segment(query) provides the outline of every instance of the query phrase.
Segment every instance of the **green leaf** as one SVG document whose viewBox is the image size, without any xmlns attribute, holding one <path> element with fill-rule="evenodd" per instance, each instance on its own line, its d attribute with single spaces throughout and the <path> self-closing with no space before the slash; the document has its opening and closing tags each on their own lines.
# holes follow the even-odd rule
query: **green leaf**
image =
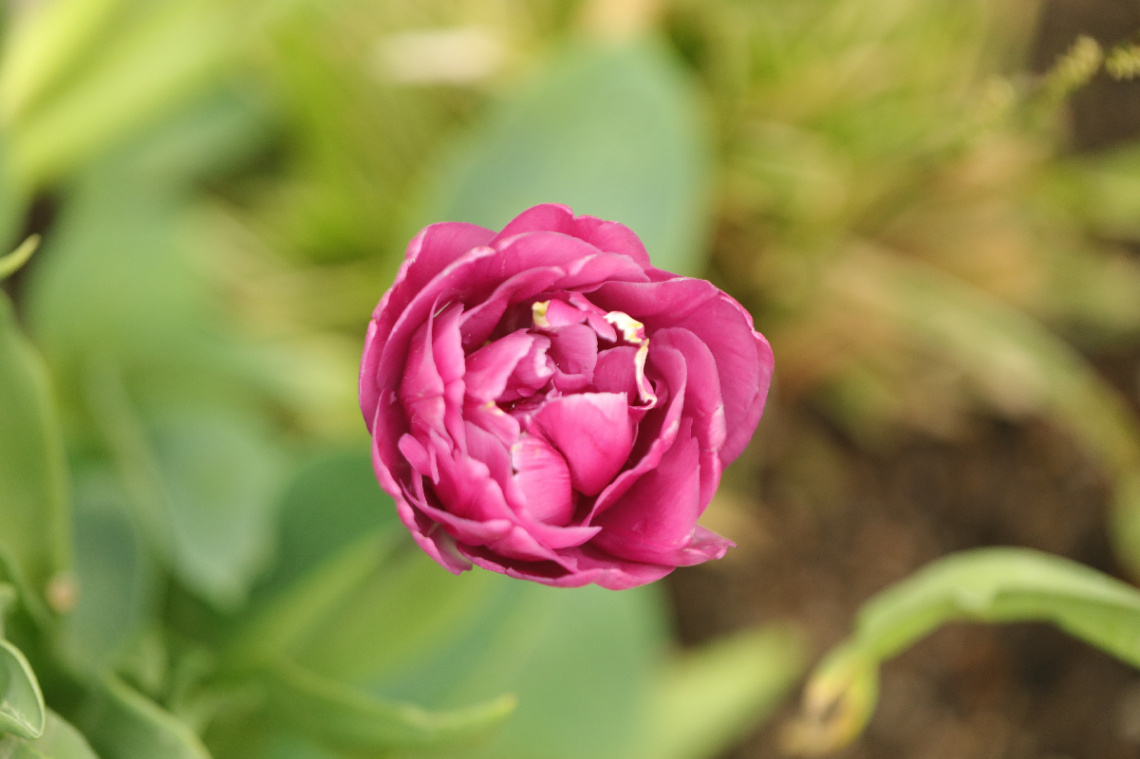
<svg viewBox="0 0 1140 759">
<path fill-rule="evenodd" d="M 648 40 L 621 46 L 578 45 L 564 52 L 527 88 L 501 104 L 437 176 L 438 182 L 424 215 L 427 222 L 450 220 L 473 222 L 496 229 L 530 206 L 545 202 L 565 203 L 577 212 L 623 222 L 641 237 L 656 267 L 691 275 L 704 270 L 704 238 L 707 222 L 710 147 L 701 104 L 677 63 L 660 43 Z"/>
<path fill-rule="evenodd" d="M 800 675 L 806 663 L 805 644 L 800 634 L 785 628 L 764 627 L 715 642 L 683 655 L 669 664 L 660 677 L 649 704 L 649 719 L 636 755 L 648 759 L 702 759 L 721 754 L 750 729 L 768 717 Z"/>
<path fill-rule="evenodd" d="M 322 609 L 323 613 L 296 643 L 294 653 L 297 663 L 325 677 L 362 682 L 429 657 L 436 646 L 453 639 L 482 608 L 492 593 L 490 576 L 482 572 L 455 578 L 428 557 L 401 531 L 397 551 L 372 566 L 368 574 L 341 596 L 334 607 Z M 340 560 L 351 560 L 351 553 Z M 482 700 L 482 696 L 467 701 Z"/>
<path fill-rule="evenodd" d="M 259 596 L 267 596 L 288 587 L 348 546 L 358 543 L 362 537 L 393 527 L 402 532 L 404 528 L 397 519 L 394 501 L 377 484 L 369 451 L 362 447 L 348 450 L 323 450 L 299 467 L 282 497 L 278 509 L 277 560 L 270 574 L 258 589 Z"/>
<path fill-rule="evenodd" d="M 279 465 L 276 452 L 260 429 L 257 418 L 231 410 L 204 407 L 195 411 L 188 409 L 164 417 L 154 426 L 155 457 L 168 500 L 172 530 L 175 573 L 194 590 L 221 608 L 233 608 L 243 603 L 249 588 L 267 561 L 272 543 L 271 510 Z"/>
<path fill-rule="evenodd" d="M 373 534 L 364 537 L 312 570 L 269 600 L 255 605 L 247 621 L 238 631 L 230 645 L 227 658 L 238 669 L 276 660 L 295 651 L 308 637 L 345 604 L 346 599 L 372 576 L 379 573 L 381 565 L 392 548 L 392 534 Z M 342 658 L 352 659 L 360 652 L 352 649 L 340 649 L 336 654 Z"/>
<path fill-rule="evenodd" d="M 393 501 L 377 485 L 368 451 L 355 449 L 351 451 L 323 451 L 301 466 L 277 506 L 276 560 L 266 578 L 254 589 L 249 606 L 229 647 L 228 656 L 238 667 L 251 666 L 294 653 L 310 634 L 372 578 L 383 576 L 383 565 L 408 537 L 396 518 Z"/>
<path fill-rule="evenodd" d="M 68 85 L 20 122 L 11 142 L 14 175 L 22 186 L 35 186 L 54 179 L 199 94 L 233 51 L 231 42 L 241 26 L 240 5 L 215 2 L 135 4 L 135 12 L 114 27 L 114 39 L 106 40 Z"/>
<path fill-rule="evenodd" d="M 46 724 L 43 734 L 37 739 L 28 743 L 26 748 L 31 751 L 31 755 L 45 759 L 99 759 L 83 736 L 60 716 L 49 710 L 47 714 Z M 11 755 L 13 759 L 22 755 L 18 752 Z M 0 747 L 0 756 L 4 756 L 2 747 Z"/>
<path fill-rule="evenodd" d="M 51 583 L 61 581 L 71 564 L 65 459 L 47 372 L 32 344 L 20 333 L 9 301 L 0 293 L 0 552 L 35 594 L 66 606 L 51 591 Z"/>
<path fill-rule="evenodd" d="M 63 381 L 75 381 L 93 355 L 112 361 L 125 376 L 125 383 L 133 390 L 132 377 L 145 373 L 147 386 L 160 384 L 175 373 L 200 380 L 209 303 L 201 280 L 191 268 L 184 218 L 187 208 L 183 199 L 174 196 L 168 187 L 147 184 L 121 162 L 97 167 L 76 180 L 27 285 L 24 302 L 31 331 Z"/>
<path fill-rule="evenodd" d="M 63 75 L 72 70 L 99 35 L 113 20 L 117 10 L 123 5 L 123 0 L 63 0 L 49 4 L 24 8 L 12 31 L 12 36 L 5 48 L 0 71 L 0 115 L 6 124 L 19 122 L 31 107 L 53 87 Z"/>
<path fill-rule="evenodd" d="M 11 733 L 22 738 L 35 739 L 44 733 L 46 709 L 39 685 L 31 666 L 21 652 L 6 640 L 0 640 L 0 734 Z"/>
<path fill-rule="evenodd" d="M 102 759 L 210 759 L 210 755 L 193 731 L 184 723 L 120 681 L 114 678 L 107 678 L 93 686 L 76 716 L 75 721 Z"/>
<path fill-rule="evenodd" d="M 32 235 L 12 252 L 0 257 L 0 281 L 10 276 L 20 269 L 28 260 L 39 245 L 40 239 L 39 235 Z"/>
<path fill-rule="evenodd" d="M 453 710 L 433 712 L 408 704 L 385 702 L 293 666 L 282 665 L 266 678 L 270 707 L 292 727 L 343 749 L 361 752 L 380 752 L 393 749 L 432 748 L 455 743 L 464 743 L 488 732 L 509 717 L 517 703 L 513 696 L 505 695 L 485 703 Z"/>
<path fill-rule="evenodd" d="M 131 518 L 127 495 L 114 476 L 103 467 L 81 465 L 76 468 L 74 530 L 76 580 L 81 590 L 75 609 L 62 620 L 61 648 L 71 667 L 88 672 L 114 667 L 137 640 L 156 609 L 156 569 L 137 527 Z"/>
<path fill-rule="evenodd" d="M 476 613 L 469 613 L 454 630 L 451 640 L 444 640 L 407 662 L 405 667 L 370 685 L 370 690 L 429 705 L 447 706 L 483 700 L 504 692 L 517 694 L 520 707 L 489 744 L 467 747 L 446 755 L 464 759 L 529 759 L 538 755 L 546 759 L 626 759 L 635 754 L 659 667 L 664 667 L 667 635 L 663 602 L 656 587 L 646 587 L 617 593 L 596 587 L 573 589 L 544 587 L 481 571 L 485 584 L 493 593 L 483 599 Z"/>
<path fill-rule="evenodd" d="M 1026 549 L 996 548 L 964 552 L 934 562 L 903 581 L 871 598 L 861 609 L 853 636 L 830 652 L 816 668 L 805 689 L 802 718 L 788 729 L 787 744 L 800 753 L 821 753 L 837 749 L 854 738 L 868 721 L 876 703 L 879 665 L 945 623 L 956 621 L 1003 622 L 1044 620 L 1135 666 L 1140 668 L 1140 590 L 1075 562 Z"/>
</svg>

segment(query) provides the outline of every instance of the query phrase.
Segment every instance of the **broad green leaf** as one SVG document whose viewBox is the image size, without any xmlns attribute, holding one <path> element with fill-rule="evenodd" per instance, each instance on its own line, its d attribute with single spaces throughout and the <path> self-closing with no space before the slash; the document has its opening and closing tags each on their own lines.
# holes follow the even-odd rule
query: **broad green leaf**
<svg viewBox="0 0 1140 759">
<path fill-rule="evenodd" d="M 137 640 L 156 608 L 156 569 L 137 527 L 131 518 L 127 495 L 112 473 L 98 466 L 81 465 L 76 469 L 74 526 L 75 574 L 80 591 L 75 609 L 62 620 L 61 646 L 70 666 L 90 673 L 115 666 Z"/>
<path fill-rule="evenodd" d="M 92 687 L 74 720 L 102 759 L 210 759 L 210 755 L 196 735 L 185 723 L 115 678 L 107 678 Z"/>
<path fill-rule="evenodd" d="M 567 204 L 578 214 L 589 214 L 624 223 L 641 237 L 655 266 L 684 274 L 698 274 L 704 269 L 704 239 L 707 223 L 710 148 L 701 104 L 679 66 L 660 42 L 647 40 L 622 46 L 576 45 L 558 57 L 529 86 L 500 104 L 439 173 L 425 213 L 425 223 L 445 220 L 468 221 L 496 229 L 530 206 L 549 201 Z"/>
<path fill-rule="evenodd" d="M 1024 621 L 1047 621 L 1140 669 L 1140 590 L 1090 568 L 1062 558 L 1025 549 L 997 548 L 964 552 L 934 562 L 903 581 L 873 597 L 861 608 L 853 635 L 829 653 L 817 667 L 805 688 L 802 717 L 787 730 L 787 745 L 801 753 L 822 753 L 844 746 L 864 728 L 876 705 L 879 665 L 940 626 L 953 621 L 1003 622 Z"/>
<path fill-rule="evenodd" d="M 648 759 L 707 759 L 726 750 L 750 728 L 765 720 L 801 674 L 806 661 L 805 644 L 801 635 L 789 629 L 766 627 L 740 634 L 683 654 L 664 669 L 649 701 L 649 715 L 642 740 L 638 742 L 636 756 Z"/>
<path fill-rule="evenodd" d="M 391 527 L 403 529 L 397 518 L 393 501 L 378 485 L 369 453 L 365 448 L 321 451 L 300 467 L 282 497 L 277 512 L 278 530 L 276 563 L 258 591 L 260 595 L 270 594 L 295 582 L 346 547 L 359 541 L 362 536 Z"/>
<path fill-rule="evenodd" d="M 49 710 L 47 713 L 46 724 L 43 734 L 38 738 L 26 743 L 26 750 L 30 750 L 32 756 L 48 759 L 99 759 L 83 736 L 60 716 Z M 11 754 L 11 759 L 23 756 L 18 752 Z M 5 756 L 0 746 L 0 757 Z"/>
<path fill-rule="evenodd" d="M 292 666 L 281 665 L 267 679 L 269 706 L 293 728 L 310 734 L 334 746 L 357 752 L 377 753 L 394 749 L 429 748 L 450 744 L 467 742 L 486 733 L 509 717 L 517 703 L 513 696 L 505 695 L 485 703 L 447 711 L 433 712 L 408 704 L 386 702 Z"/>
<path fill-rule="evenodd" d="M 238 631 L 229 648 L 228 657 L 234 668 L 244 668 L 275 660 L 294 651 L 345 604 L 346 599 L 372 576 L 381 572 L 380 566 L 392 549 L 392 535 L 375 534 L 363 538 L 312 570 L 272 598 L 255 605 L 250 618 Z M 351 649 L 341 649 L 334 652 L 339 657 L 350 661 L 361 652 Z"/>
<path fill-rule="evenodd" d="M 48 375 L 41 359 L 31 344 L 19 331 L 10 302 L 0 293 L 0 552 L 20 575 L 17 579 L 28 585 L 37 596 L 53 598 L 49 586 L 68 571 L 71 561 L 65 461 Z"/>
<path fill-rule="evenodd" d="M 278 524 L 275 562 L 267 578 L 255 588 L 250 606 L 230 647 L 230 655 L 241 667 L 293 653 L 312 631 L 323 624 L 325 617 L 338 611 L 347 598 L 372 578 L 383 577 L 383 563 L 410 537 L 396 519 L 394 503 L 378 486 L 367 450 L 346 452 L 325 451 L 300 468 L 276 510 Z"/>
<path fill-rule="evenodd" d="M 296 645 L 294 654 L 298 662 L 312 671 L 334 679 L 350 679 L 360 682 L 425 658 L 438 646 L 460 634 L 484 607 L 492 593 L 493 578 L 482 572 L 455 578 L 429 558 L 404 533 L 395 553 L 373 567 L 367 575 L 339 599 L 335 607 L 327 609 Z"/>
<path fill-rule="evenodd" d="M 112 362 L 124 376 L 127 387 L 135 391 L 135 374 L 145 375 L 147 388 L 171 382 L 171 375 L 185 375 L 188 386 L 200 383 L 209 310 L 205 287 L 190 265 L 185 202 L 167 187 L 146 183 L 121 162 L 99 166 L 75 180 L 34 270 L 30 273 L 25 292 L 26 312 L 31 331 L 62 380 L 79 384 L 78 376 L 93 355 Z"/>
<path fill-rule="evenodd" d="M 595 587 L 575 589 L 549 588 L 483 572 L 484 580 L 494 593 L 482 601 L 477 613 L 469 613 L 451 639 L 370 686 L 375 692 L 443 708 L 483 700 L 508 691 L 517 695 L 520 707 L 490 743 L 445 754 L 459 759 L 529 759 L 538 755 L 546 759 L 627 759 L 635 754 L 657 670 L 665 665 L 666 621 L 658 589 L 649 587 L 616 593 Z"/>
<path fill-rule="evenodd" d="M 0 734 L 10 733 L 22 738 L 34 739 L 42 735 L 45 727 L 46 709 L 37 679 L 30 665 L 22 653 L 6 640 L 0 640 Z"/>
<path fill-rule="evenodd" d="M 168 500 L 173 547 L 174 571 L 186 584 L 219 607 L 231 608 L 241 604 L 257 574 L 262 570 L 271 550 L 271 512 L 279 465 L 277 453 L 253 416 L 220 408 L 205 407 L 194 411 L 188 408 L 157 420 L 153 434 L 155 456 Z"/>
</svg>

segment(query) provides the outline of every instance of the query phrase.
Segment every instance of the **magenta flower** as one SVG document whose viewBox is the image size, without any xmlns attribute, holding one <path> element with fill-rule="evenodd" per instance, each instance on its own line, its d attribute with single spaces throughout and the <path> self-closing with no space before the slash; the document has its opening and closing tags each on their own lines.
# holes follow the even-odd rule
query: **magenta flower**
<svg viewBox="0 0 1140 759">
<path fill-rule="evenodd" d="M 397 279 L 375 310 L 366 337 L 360 377 L 360 403 L 373 440 L 373 462 L 381 486 L 394 497 L 401 520 L 431 557 L 455 574 L 476 565 L 508 575 L 556 586 L 598 585 L 619 590 L 657 580 L 676 568 L 722 557 L 732 542 L 696 524 L 718 486 L 722 469 L 742 452 L 761 417 L 773 367 L 770 347 L 739 303 L 706 281 L 673 275 L 653 267 L 640 240 L 623 225 L 573 213 L 562 205 L 541 205 L 524 212 L 498 233 L 465 223 L 440 223 L 425 228 L 411 242 Z"/>
</svg>

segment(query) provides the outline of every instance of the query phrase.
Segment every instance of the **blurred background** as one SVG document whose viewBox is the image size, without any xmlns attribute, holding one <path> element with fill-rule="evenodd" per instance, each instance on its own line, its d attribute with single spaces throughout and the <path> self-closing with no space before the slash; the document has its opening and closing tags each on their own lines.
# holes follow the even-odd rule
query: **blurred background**
<svg viewBox="0 0 1140 759">
<path fill-rule="evenodd" d="M 48 371 L 67 476 L 53 538 L 29 528 L 6 546 L 30 583 L 54 608 L 74 607 L 52 632 L 63 674 L 42 676 L 49 703 L 84 730 L 100 757 L 130 756 L 89 707 L 104 686 L 75 687 L 72 673 L 124 683 L 201 736 L 214 757 L 414 756 L 418 750 L 509 759 L 780 757 L 779 729 L 807 663 L 847 633 L 861 601 L 935 557 L 970 546 L 1017 545 L 1052 551 L 1128 579 L 1140 576 L 1140 7 L 1132 0 L 155 0 L 14 0 L 5 6 L 0 64 L 0 236 L 7 251 L 34 232 L 43 246 L 3 287 Z M 454 219 L 495 227 L 542 201 L 632 226 L 659 267 L 711 279 L 746 305 L 776 352 L 777 379 L 755 442 L 730 470 L 705 522 L 740 545 L 722 561 L 677 572 L 659 586 L 621 594 L 536 588 L 480 572 L 456 579 L 409 551 L 372 473 L 355 395 L 364 326 L 417 228 Z M 1140 677 L 1127 666 L 1041 626 L 946 628 L 886 667 L 878 715 L 846 757 L 1127 757 L 1140 752 Z M 494 722 L 511 710 L 500 694 L 517 694 L 519 708 L 474 748 L 445 749 L 405 725 L 378 738 L 344 715 L 368 697 L 444 710 L 431 736 Z"/>
</svg>

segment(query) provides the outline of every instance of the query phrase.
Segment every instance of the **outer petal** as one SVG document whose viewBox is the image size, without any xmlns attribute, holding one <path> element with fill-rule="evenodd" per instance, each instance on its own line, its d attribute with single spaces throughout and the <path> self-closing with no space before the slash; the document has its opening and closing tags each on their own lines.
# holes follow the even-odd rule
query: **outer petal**
<svg viewBox="0 0 1140 759">
<path fill-rule="evenodd" d="M 480 547 L 459 546 L 458 550 L 468 559 L 483 568 L 517 578 L 559 587 L 580 587 L 591 584 L 597 584 L 608 589 L 619 590 L 632 588 L 659 580 L 674 570 L 674 566 L 647 564 L 619 559 L 593 548 L 589 544 L 561 552 L 574 562 L 575 568 L 571 570 L 552 562 L 535 562 L 513 561 Z"/>
<path fill-rule="evenodd" d="M 677 351 L 658 346 L 651 341 L 649 353 L 651 367 L 660 378 L 656 408 L 641 420 L 633 455 L 634 464 L 620 473 L 613 482 L 608 485 L 595 501 L 589 521 L 593 523 L 596 517 L 617 502 L 640 477 L 657 467 L 665 454 L 674 443 L 681 424 L 686 385 L 686 367 L 683 358 Z"/>
<path fill-rule="evenodd" d="M 415 236 L 407 247 L 405 258 L 392 286 L 385 294 L 375 310 L 367 333 L 359 381 L 360 400 L 366 423 L 370 426 L 378 398 L 377 374 L 381 352 L 393 325 L 413 298 L 430 280 L 467 251 L 488 244 L 495 234 L 484 228 L 464 223 L 450 222 L 428 226 Z"/>
<path fill-rule="evenodd" d="M 706 530 L 698 538 L 696 521 L 702 510 L 699 463 L 699 445 L 691 433 L 691 422 L 686 420 L 676 442 L 662 459 L 659 466 L 639 479 L 616 504 L 599 517 L 597 522 L 604 529 L 591 543 L 617 556 L 629 560 L 678 566 L 692 565 L 723 556 L 732 543 Z"/>
<path fill-rule="evenodd" d="M 590 296 L 602 308 L 623 310 L 656 330 L 673 326 L 685 327 L 708 346 L 716 362 L 724 402 L 726 425 L 726 440 L 720 456 L 726 466 L 740 454 L 749 441 L 762 413 L 773 370 L 772 352 L 766 339 L 754 330 L 751 316 L 739 303 L 706 281 L 681 277 L 650 283 L 609 282 L 601 286 Z"/>
<path fill-rule="evenodd" d="M 527 232 L 540 231 L 558 232 L 584 240 L 600 250 L 629 256 L 645 268 L 650 266 L 650 260 L 641 241 L 628 227 L 616 222 L 606 221 L 590 216 L 575 217 L 571 209 L 561 204 L 543 204 L 526 210 L 506 225 L 490 244 Z"/>
</svg>

